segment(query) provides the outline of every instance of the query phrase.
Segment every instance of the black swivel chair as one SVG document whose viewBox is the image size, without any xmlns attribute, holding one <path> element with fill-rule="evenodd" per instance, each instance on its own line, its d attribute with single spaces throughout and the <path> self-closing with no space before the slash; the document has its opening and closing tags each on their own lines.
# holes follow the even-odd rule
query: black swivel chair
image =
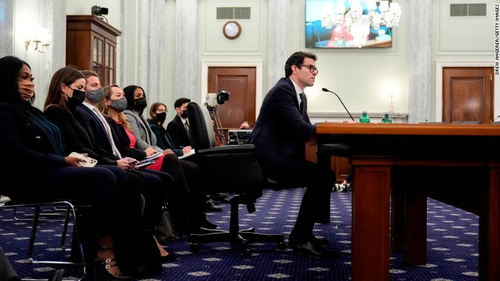
<svg viewBox="0 0 500 281">
<path fill-rule="evenodd" d="M 206 231 L 206 233 L 190 234 L 188 240 L 192 252 L 199 252 L 199 246 L 204 243 L 224 241 L 231 242 L 232 248 L 239 246 L 244 255 L 252 254 L 247 247 L 247 242 L 277 242 L 279 249 L 286 249 L 283 234 L 267 234 L 255 233 L 254 228 L 239 230 L 238 209 L 240 204 L 246 205 L 249 213 L 255 212 L 255 200 L 262 195 L 262 190 L 265 184 L 265 179 L 255 155 L 255 148 L 253 144 L 248 144 L 229 146 L 215 146 L 215 135 L 208 110 L 195 102 L 190 102 L 187 107 L 190 125 L 191 141 L 192 145 L 195 150 L 195 161 L 199 166 L 202 181 L 207 191 L 228 192 L 236 194 L 229 201 L 231 207 L 229 231 L 219 230 Z"/>
</svg>

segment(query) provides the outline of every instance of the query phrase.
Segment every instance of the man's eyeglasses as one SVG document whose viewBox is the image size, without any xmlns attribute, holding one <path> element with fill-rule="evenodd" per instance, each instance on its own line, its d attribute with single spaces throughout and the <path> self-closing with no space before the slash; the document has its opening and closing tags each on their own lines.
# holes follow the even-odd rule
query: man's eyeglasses
<svg viewBox="0 0 500 281">
<path fill-rule="evenodd" d="M 315 74 L 319 73 L 318 69 L 313 65 L 301 65 L 300 68 L 303 66 L 307 67 L 311 73 L 317 73 Z"/>
</svg>

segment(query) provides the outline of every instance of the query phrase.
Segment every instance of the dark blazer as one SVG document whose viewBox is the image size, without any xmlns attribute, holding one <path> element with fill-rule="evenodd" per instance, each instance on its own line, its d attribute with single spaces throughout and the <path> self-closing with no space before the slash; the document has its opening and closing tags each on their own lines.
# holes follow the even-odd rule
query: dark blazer
<svg viewBox="0 0 500 281">
<path fill-rule="evenodd" d="M 106 204 L 112 204 L 109 200 L 114 198 L 105 196 L 112 194 L 116 184 L 110 172 L 103 169 L 91 169 L 69 166 L 66 162 L 64 156 L 55 154 L 54 149 L 44 128 L 35 118 L 31 118 L 30 112 L 37 111 L 39 115 L 44 115 L 41 111 L 32 106 L 20 107 L 0 102 L 0 131 L 3 135 L 0 139 L 0 156 L 2 160 L 0 164 L 0 175 L 3 181 L 16 182 L 9 185 L 4 184 L 0 185 L 0 193 L 10 197 L 14 200 L 19 199 L 52 200 L 69 199 L 74 198 L 80 200 L 84 200 L 95 191 L 105 190 L 101 188 L 106 186 L 110 190 L 103 195 L 97 195 L 93 198 L 100 198 L 107 200 Z"/>
<path fill-rule="evenodd" d="M 151 128 L 151 129 L 156 136 L 157 141 L 156 145 L 161 148 L 165 150 L 166 149 L 171 149 L 177 156 L 181 156 L 184 154 L 183 153 L 182 149 L 175 147 L 175 145 L 172 139 L 164 127 L 157 124 L 154 120 L 150 119 L 147 120 Z"/>
<path fill-rule="evenodd" d="M 102 149 L 112 154 L 113 152 L 110 141 L 108 140 L 105 128 L 100 120 L 92 110 L 83 104 L 78 106 L 76 110 L 78 114 L 84 117 L 91 129 L 93 133 L 96 144 Z"/>
<path fill-rule="evenodd" d="M 57 105 L 51 105 L 45 111 L 45 113 L 49 119 L 59 127 L 66 142 L 66 151 L 68 155 L 72 152 L 87 153 L 89 157 L 98 160 L 98 165 L 111 165 L 116 166 L 119 158 L 112 154 L 102 149 L 96 144 L 93 133 L 85 118 L 77 112 L 71 112 Z"/>
<path fill-rule="evenodd" d="M 168 123 L 167 130 L 168 133 L 172 139 L 174 143 L 174 146 L 178 148 L 182 146 L 191 146 L 191 142 L 187 132 L 181 119 L 177 114 L 174 119 Z"/>
<path fill-rule="evenodd" d="M 2 158 L 2 174 L 9 175 L 13 172 L 16 174 L 21 173 L 27 172 L 19 167 L 27 166 L 38 169 L 42 169 L 50 167 L 61 167 L 67 165 L 63 156 L 54 154 L 54 150 L 48 137 L 41 128 L 34 123 L 20 108 L 0 101 L 0 131 L 3 135 L 0 139 L 0 155 Z M 33 108 L 29 110 L 37 110 L 39 109 Z M 31 174 L 28 171 L 27 175 Z"/>
<path fill-rule="evenodd" d="M 302 113 L 299 110 L 299 106 L 296 92 L 291 80 L 287 78 L 282 78 L 277 83 L 267 94 L 264 100 L 257 120 L 250 136 L 249 142 L 255 144 L 257 156 L 267 175 L 271 175 L 276 172 L 274 168 L 282 162 L 292 158 L 304 159 L 305 148 L 305 142 L 310 139 L 315 131 L 315 126 L 311 124 L 310 120 L 307 114 L 307 100 L 304 100 L 304 109 Z"/>
</svg>

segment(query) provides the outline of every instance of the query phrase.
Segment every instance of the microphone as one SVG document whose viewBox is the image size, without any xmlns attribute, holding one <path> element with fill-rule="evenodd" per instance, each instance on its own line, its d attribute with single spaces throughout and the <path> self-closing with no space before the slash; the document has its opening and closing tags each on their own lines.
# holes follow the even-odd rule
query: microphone
<svg viewBox="0 0 500 281">
<path fill-rule="evenodd" d="M 329 92 L 335 95 L 339 100 L 352 120 L 353 121 L 355 121 L 351 114 L 350 113 L 347 108 L 344 104 L 339 96 L 335 92 L 331 91 L 326 88 L 322 88 L 322 91 L 327 92 Z"/>
</svg>

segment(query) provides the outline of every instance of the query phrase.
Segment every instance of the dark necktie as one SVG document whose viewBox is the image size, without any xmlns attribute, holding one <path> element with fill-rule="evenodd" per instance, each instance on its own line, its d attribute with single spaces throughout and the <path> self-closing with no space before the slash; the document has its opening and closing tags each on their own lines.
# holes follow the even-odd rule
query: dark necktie
<svg viewBox="0 0 500 281">
<path fill-rule="evenodd" d="M 299 95 L 301 100 L 299 108 L 300 113 L 303 113 L 304 112 L 305 104 L 305 98 L 306 100 L 304 93 L 300 93 Z"/>
</svg>

